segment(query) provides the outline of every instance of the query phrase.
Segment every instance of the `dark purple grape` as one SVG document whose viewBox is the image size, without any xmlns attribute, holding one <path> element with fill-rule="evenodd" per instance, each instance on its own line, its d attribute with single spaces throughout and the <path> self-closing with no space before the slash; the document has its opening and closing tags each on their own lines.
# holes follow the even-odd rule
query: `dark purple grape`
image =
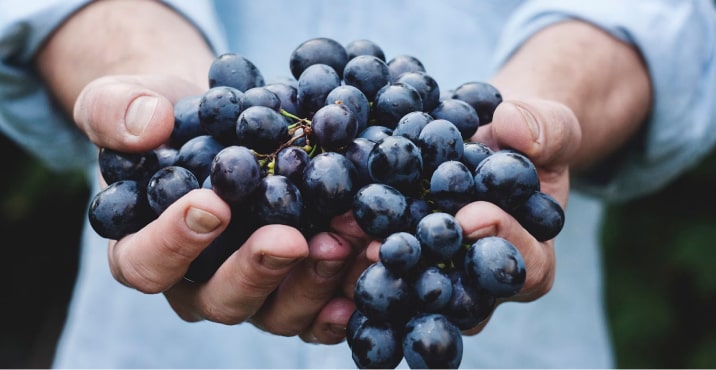
<svg viewBox="0 0 716 370">
<path fill-rule="evenodd" d="M 437 81 L 430 75 L 425 72 L 419 71 L 410 71 L 401 74 L 394 82 L 408 84 L 416 89 L 420 94 L 422 101 L 422 110 L 427 112 L 431 111 L 437 107 L 440 101 L 440 90 Z"/>
<path fill-rule="evenodd" d="M 367 320 L 361 325 L 357 327 L 353 335 L 351 350 L 352 358 L 358 369 L 392 369 L 398 366 L 403 358 L 401 332 L 388 323 L 375 320 Z"/>
<path fill-rule="evenodd" d="M 453 216 L 444 212 L 434 212 L 425 216 L 417 225 L 415 235 L 421 243 L 423 255 L 431 260 L 436 262 L 447 261 L 461 248 L 463 239 L 461 226 Z"/>
<path fill-rule="evenodd" d="M 470 246 L 465 256 L 464 267 L 467 275 L 482 292 L 498 298 L 514 296 L 521 289 L 525 281 L 526 275 L 525 263 L 520 253 L 514 245 L 505 239 L 497 236 L 489 236 L 478 239 Z"/>
<path fill-rule="evenodd" d="M 233 204 L 240 203 L 249 198 L 259 186 L 261 177 L 261 171 L 257 160 L 253 151 L 243 146 L 233 145 L 225 148 L 218 152 L 211 163 L 211 181 L 213 190 L 223 199 L 228 203 Z"/>
<path fill-rule="evenodd" d="M 266 86 L 276 84 L 282 84 L 287 85 L 294 88 L 297 88 L 297 86 L 298 81 L 295 77 L 287 75 L 278 75 L 280 76 L 275 76 L 268 80 Z"/>
<path fill-rule="evenodd" d="M 109 184 L 122 180 L 133 180 L 139 182 L 142 186 L 146 184 L 151 176 L 159 169 L 159 162 L 156 152 L 153 150 L 135 153 L 123 152 L 108 148 L 100 148 L 98 155 L 98 163 L 100 172 L 105 182 Z"/>
<path fill-rule="evenodd" d="M 294 77 L 300 80 L 300 75 L 311 66 L 317 64 L 323 64 L 330 67 L 341 77 L 348 58 L 345 48 L 339 43 L 333 39 L 322 37 L 317 37 L 305 41 L 298 45 L 292 52 L 289 58 L 289 67 L 291 72 Z"/>
<path fill-rule="evenodd" d="M 529 232 L 539 241 L 546 241 L 552 239 L 557 236 L 562 229 L 565 221 L 565 214 L 563 209 L 559 203 L 551 196 L 538 190 L 530 196 L 526 201 L 511 212 L 512 216 Z"/>
<path fill-rule="evenodd" d="M 407 217 L 408 231 L 414 233 L 418 223 L 424 217 L 433 211 L 433 208 L 426 199 L 418 197 L 406 196 L 407 206 L 408 208 L 407 213 Z"/>
<path fill-rule="evenodd" d="M 423 108 L 422 100 L 418 91 L 410 85 L 397 82 L 387 85 L 377 91 L 372 107 L 372 115 L 377 125 L 381 125 L 393 129 L 397 126 L 398 121 L 405 115 L 414 111 L 421 111 Z"/>
<path fill-rule="evenodd" d="M 324 152 L 313 157 L 304 170 L 303 181 L 299 187 L 304 197 L 304 201 L 312 205 L 315 211 L 329 217 L 341 214 L 349 210 L 353 204 L 353 198 L 358 190 L 358 173 L 352 162 L 342 155 L 336 152 Z"/>
<path fill-rule="evenodd" d="M 297 82 L 293 85 L 285 83 L 271 83 L 266 85 L 265 88 L 270 91 L 274 93 L 279 98 L 280 102 L 280 108 L 289 113 L 293 115 L 298 115 L 299 113 L 298 103 L 297 96 Z"/>
<path fill-rule="evenodd" d="M 443 311 L 444 315 L 461 330 L 467 330 L 473 328 L 485 320 L 494 310 L 496 306 L 496 301 L 495 297 L 483 292 L 469 279 L 464 270 L 459 269 L 448 272 L 452 287 L 452 294 L 449 301 Z"/>
<path fill-rule="evenodd" d="M 414 312 L 414 297 L 407 279 L 391 272 L 380 261 L 372 264 L 363 271 L 355 283 L 354 300 L 357 308 L 370 320 L 375 320 L 379 322 L 401 323 L 408 319 Z"/>
<path fill-rule="evenodd" d="M 90 202 L 88 213 L 89 222 L 94 231 L 101 237 L 114 240 L 120 239 L 139 230 L 155 218 L 156 216 L 147 203 L 146 187 L 133 180 L 119 180 L 111 184 L 96 194 Z"/>
<path fill-rule="evenodd" d="M 343 152 L 343 155 L 353 163 L 358 172 L 358 183 L 362 186 L 372 182 L 368 169 L 368 157 L 376 142 L 374 142 L 362 137 L 357 137 L 347 146 Z"/>
<path fill-rule="evenodd" d="M 423 128 L 430 122 L 435 119 L 427 113 L 422 111 L 413 111 L 403 116 L 398 122 L 392 132 L 392 135 L 398 135 L 406 137 L 417 144 L 419 135 Z"/>
<path fill-rule="evenodd" d="M 451 160 L 443 162 L 439 165 L 430 178 L 430 190 L 429 197 L 434 203 L 436 209 L 452 214 L 454 214 L 462 207 L 476 199 L 476 194 L 474 178 L 470 170 L 460 161 Z"/>
<path fill-rule="evenodd" d="M 350 144 L 356 136 L 358 127 L 358 123 L 355 114 L 346 105 L 333 103 L 322 106 L 313 116 L 311 126 L 312 132 L 318 144 L 325 150 L 332 151 L 336 151 Z"/>
<path fill-rule="evenodd" d="M 363 131 L 368 125 L 370 114 L 370 103 L 364 93 L 354 86 L 348 85 L 342 85 L 333 89 L 326 98 L 325 105 L 336 103 L 342 104 L 348 108 L 354 113 L 357 123 L 357 132 Z"/>
<path fill-rule="evenodd" d="M 464 147 L 462 137 L 456 126 L 449 121 L 442 119 L 437 119 L 428 123 L 421 131 L 419 135 L 417 144 L 421 151 L 423 162 L 424 172 L 426 176 L 431 174 L 441 163 L 450 160 L 460 160 L 464 152 Z"/>
<path fill-rule="evenodd" d="M 458 328 L 454 325 L 443 315 L 434 313 L 415 315 L 406 325 L 402 346 L 404 357 L 408 365 L 412 369 L 457 369 L 461 363 L 463 351 L 463 345 L 462 336 Z"/>
<path fill-rule="evenodd" d="M 379 259 L 387 269 L 401 276 L 405 276 L 417 266 L 421 256 L 421 248 L 420 243 L 414 235 L 408 232 L 397 232 L 387 236 L 382 242 L 379 248 Z"/>
<path fill-rule="evenodd" d="M 302 214 L 300 220 L 300 224 L 298 228 L 306 240 L 310 240 L 314 236 L 319 233 L 329 230 L 331 221 L 333 215 L 326 215 L 323 210 L 317 210 L 317 206 L 315 204 L 305 201 L 305 196 L 303 196 L 304 200 Z"/>
<path fill-rule="evenodd" d="M 453 293 L 453 287 L 449 276 L 442 270 L 435 266 L 428 266 L 420 272 L 413 283 L 413 287 L 416 293 L 416 296 L 421 312 L 428 312 L 437 313 L 447 306 Z"/>
<path fill-rule="evenodd" d="M 377 57 L 370 55 L 359 55 L 349 60 L 345 67 L 343 74 L 343 80 L 346 85 L 353 86 L 360 90 L 370 102 L 374 100 L 378 91 L 382 88 L 390 83 L 390 71 L 385 61 Z"/>
<path fill-rule="evenodd" d="M 394 57 L 387 62 L 390 71 L 391 81 L 396 81 L 401 74 L 405 72 L 427 72 L 422 62 L 417 57 L 410 55 L 405 54 L 401 54 Z"/>
<path fill-rule="evenodd" d="M 243 109 L 253 106 L 264 106 L 279 111 L 281 107 L 281 100 L 278 95 L 269 89 L 263 86 L 258 87 L 254 87 L 244 91 L 241 97 L 241 102 Z"/>
<path fill-rule="evenodd" d="M 352 41 L 351 41 L 344 46 L 349 60 L 357 56 L 362 55 L 371 55 L 376 57 L 383 61 L 386 60 L 384 52 L 380 46 L 374 42 L 370 40 L 366 39 L 357 39 Z"/>
<path fill-rule="evenodd" d="M 311 118 L 316 111 L 325 105 L 326 98 L 332 90 L 341 85 L 341 81 L 339 76 L 334 69 L 325 64 L 313 64 L 306 68 L 298 78 L 297 97 L 300 115 L 307 118 Z"/>
<path fill-rule="evenodd" d="M 365 138 L 371 141 L 376 142 L 387 136 L 391 136 L 393 131 L 392 129 L 384 126 L 376 125 L 372 125 L 367 127 L 362 131 L 358 133 L 357 137 Z"/>
<path fill-rule="evenodd" d="M 285 176 L 277 175 L 273 175 L 262 178 L 258 187 L 254 193 L 252 200 L 253 209 L 258 221 L 259 225 L 278 224 L 286 225 L 298 228 L 300 224 L 300 220 L 303 207 L 303 203 L 302 196 L 297 186 Z"/>
<path fill-rule="evenodd" d="M 174 164 L 190 170 L 196 177 L 198 181 L 203 182 L 209 175 L 211 171 L 211 164 L 216 154 L 225 147 L 211 135 L 202 135 L 191 139 L 179 148 Z"/>
<path fill-rule="evenodd" d="M 436 119 L 444 119 L 453 123 L 461 133 L 463 140 L 469 140 L 476 132 L 480 124 L 480 123 L 477 113 L 472 106 L 462 100 L 456 99 L 447 99 L 439 102 L 439 104 L 433 109 L 428 112 Z"/>
<path fill-rule="evenodd" d="M 469 170 L 473 173 L 480 162 L 495 152 L 486 145 L 482 143 L 478 142 L 465 142 L 463 155 L 461 161 L 467 166 Z"/>
<path fill-rule="evenodd" d="M 493 114 L 497 107 L 503 100 L 502 95 L 496 87 L 486 82 L 475 81 L 471 81 L 462 84 L 453 91 L 451 98 L 463 100 L 472 106 L 476 111 L 479 117 L 480 125 L 484 125 L 492 122 Z"/>
<path fill-rule="evenodd" d="M 348 345 L 352 348 L 353 338 L 359 327 L 365 323 L 368 319 L 363 313 L 356 309 L 351 315 L 346 325 L 346 341 Z"/>
<path fill-rule="evenodd" d="M 158 168 L 168 167 L 169 166 L 174 165 L 178 153 L 178 149 L 163 146 L 158 148 L 154 149 L 158 160 Z"/>
<path fill-rule="evenodd" d="M 401 136 L 387 136 L 375 143 L 367 159 L 367 165 L 369 176 L 372 181 L 389 185 L 406 194 L 412 194 L 419 190 L 420 182 L 423 170 L 423 163 L 421 154 L 419 148 L 408 138 Z"/>
<path fill-rule="evenodd" d="M 289 137 L 288 128 L 288 122 L 286 118 L 274 109 L 263 106 L 253 106 L 245 109 L 240 115 L 234 125 L 237 145 L 244 146 L 262 154 L 268 154 L 273 152 L 279 148 L 281 144 L 287 141 Z"/>
<path fill-rule="evenodd" d="M 202 94 L 197 95 L 193 95 L 181 98 L 174 105 L 174 127 L 169 139 L 168 144 L 171 148 L 180 148 L 185 142 L 194 137 L 206 134 L 208 133 L 202 128 L 199 117 L 199 105 L 202 98 Z"/>
<path fill-rule="evenodd" d="M 237 119 L 243 110 L 242 99 L 243 94 L 240 90 L 227 86 L 216 86 L 206 91 L 202 96 L 199 106 L 199 118 L 201 126 L 204 131 L 218 140 L 225 143 L 231 142 L 234 134 Z"/>
<path fill-rule="evenodd" d="M 385 184 L 375 183 L 371 183 L 361 188 L 356 194 L 352 206 L 352 211 L 356 221 L 361 227 L 366 234 L 378 238 L 384 238 L 391 234 L 402 231 L 406 231 L 408 227 L 407 220 L 407 202 L 405 196 L 395 188 Z"/>
<path fill-rule="evenodd" d="M 212 63 L 208 71 L 209 83 L 210 88 L 218 86 L 226 86 L 235 88 L 242 92 L 254 87 L 261 86 L 265 84 L 264 78 L 259 70 L 250 60 L 243 56 L 233 53 L 225 53 L 216 58 Z"/>
<path fill-rule="evenodd" d="M 151 178 L 147 185 L 147 197 L 149 205 L 158 216 L 161 213 L 178 199 L 192 190 L 200 188 L 200 185 L 193 173 L 187 169 L 177 166 L 170 166 L 159 169 Z"/>
<path fill-rule="evenodd" d="M 539 177 L 535 166 L 526 156 L 510 150 L 501 150 L 494 153 L 482 161 L 476 169 L 474 178 L 477 192 L 477 199 L 491 202 L 510 212 L 521 205 L 536 191 L 540 189 Z"/>
<path fill-rule="evenodd" d="M 280 150 L 276 156 L 275 160 L 274 171 L 274 175 L 282 175 L 288 178 L 295 184 L 300 184 L 303 176 L 303 172 L 310 160 L 308 153 L 302 148 L 295 146 L 289 146 Z"/>
</svg>

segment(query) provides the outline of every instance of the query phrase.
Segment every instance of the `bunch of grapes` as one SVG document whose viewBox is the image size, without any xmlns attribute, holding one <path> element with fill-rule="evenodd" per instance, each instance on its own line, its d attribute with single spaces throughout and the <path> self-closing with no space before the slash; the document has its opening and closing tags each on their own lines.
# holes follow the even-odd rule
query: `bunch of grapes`
<svg viewBox="0 0 716 370">
<path fill-rule="evenodd" d="M 169 141 L 157 149 L 132 154 L 101 147 L 99 154 L 100 171 L 108 186 L 94 196 L 88 214 L 91 226 L 102 238 L 119 239 L 144 227 L 180 197 L 197 188 L 210 188 L 231 206 L 232 218 L 229 227 L 191 263 L 184 279 L 198 283 L 207 281 L 221 264 L 260 226 L 279 223 L 297 228 L 308 238 L 327 229 L 331 218 L 350 211 L 367 234 L 381 241 L 379 261 L 368 267 L 356 282 L 354 300 L 357 308 L 349 321 L 346 339 L 358 368 L 395 368 L 404 357 L 411 368 L 458 368 L 462 357 L 462 330 L 473 328 L 489 316 L 499 298 L 511 297 L 521 289 L 526 275 L 525 264 L 517 248 L 499 236 L 467 241 L 454 215 L 464 205 L 479 200 L 492 202 L 511 214 L 540 241 L 552 239 L 561 231 L 565 215 L 559 204 L 540 189 L 537 171 L 528 157 L 512 149 L 493 150 L 482 143 L 469 141 L 480 125 L 491 123 L 494 110 L 503 100 L 498 90 L 487 82 L 471 81 L 444 92 L 417 57 L 401 54 L 387 61 L 380 46 L 369 40 L 356 40 L 344 45 L 330 38 L 314 38 L 299 44 L 289 56 L 290 76 L 266 82 L 259 69 L 246 57 L 231 52 L 217 57 L 208 71 L 209 89 L 200 95 L 183 97 L 174 106 L 175 124 Z"/>
</svg>

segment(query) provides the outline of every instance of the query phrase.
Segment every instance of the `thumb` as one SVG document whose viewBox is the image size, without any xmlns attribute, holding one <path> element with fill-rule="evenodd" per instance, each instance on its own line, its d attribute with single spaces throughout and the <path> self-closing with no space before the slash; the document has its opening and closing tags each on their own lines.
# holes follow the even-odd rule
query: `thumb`
<svg viewBox="0 0 716 370">
<path fill-rule="evenodd" d="M 201 93 L 201 88 L 188 82 L 175 77 L 155 75 L 118 75 L 99 78 L 88 84 L 80 93 L 74 106 L 74 119 L 79 128 L 99 147 L 108 147 L 119 151 L 136 152 L 156 148 L 169 138 L 174 125 L 173 103 L 182 97 Z"/>
<path fill-rule="evenodd" d="M 582 132 L 576 115 L 565 105 L 554 101 L 535 99 L 529 100 L 515 100 L 505 101 L 498 106 L 494 113 L 492 122 L 484 127 L 480 127 L 473 139 L 484 143 L 495 149 L 511 148 L 525 154 L 535 165 L 539 174 L 542 190 L 556 198 L 564 206 L 566 202 L 569 185 L 569 168 L 581 144 Z"/>
<path fill-rule="evenodd" d="M 498 106 L 494 113 L 492 123 L 488 125 L 482 130 L 478 130 L 476 137 L 478 141 L 484 140 L 487 144 L 497 148 L 510 148 L 526 154 L 537 166 L 547 168 L 568 166 L 580 146 L 582 135 L 578 120 L 573 112 L 567 106 L 554 101 L 533 99 L 531 100 L 515 100 L 505 101 Z"/>
</svg>

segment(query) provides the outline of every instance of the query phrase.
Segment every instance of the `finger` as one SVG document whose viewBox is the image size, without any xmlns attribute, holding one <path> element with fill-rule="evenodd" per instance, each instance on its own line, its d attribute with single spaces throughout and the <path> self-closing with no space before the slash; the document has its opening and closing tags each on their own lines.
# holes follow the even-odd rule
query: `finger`
<svg viewBox="0 0 716 370">
<path fill-rule="evenodd" d="M 356 221 L 352 211 L 348 211 L 331 219 L 330 227 L 335 233 L 339 234 L 353 246 L 357 251 L 363 248 L 373 239 L 368 235 L 367 235 Z"/>
<path fill-rule="evenodd" d="M 489 202 L 479 201 L 468 204 L 457 212 L 455 216 L 462 228 L 466 239 L 472 241 L 488 236 L 499 236 L 511 242 L 519 251 L 525 263 L 526 273 L 525 281 L 522 290 L 508 300 L 515 301 L 531 301 L 547 293 L 551 288 L 554 278 L 555 255 L 554 254 L 553 241 L 539 242 L 511 216 L 497 206 Z"/>
<path fill-rule="evenodd" d="M 243 322 L 255 314 L 281 282 L 298 263 L 309 255 L 308 245 L 300 232 L 294 228 L 282 225 L 267 225 L 256 230 L 237 251 L 232 254 L 205 284 L 178 284 L 164 294 L 182 319 L 190 321 L 203 319 L 231 325 Z"/>
<path fill-rule="evenodd" d="M 376 240 L 372 240 L 367 247 L 359 251 L 351 264 L 349 269 L 346 273 L 341 289 L 344 296 L 350 299 L 353 299 L 356 282 L 365 269 L 379 260 L 378 253 L 380 245 L 380 241 Z"/>
<path fill-rule="evenodd" d="M 344 239 L 334 233 L 319 233 L 309 241 L 309 256 L 293 269 L 266 303 L 251 319 L 252 323 L 272 333 L 288 336 L 293 336 L 304 332 L 324 306 L 334 297 L 338 288 L 342 282 L 347 263 L 353 252 L 351 245 Z"/>
<path fill-rule="evenodd" d="M 99 147 L 108 147 L 116 150 L 132 152 L 144 151 L 158 147 L 168 139 L 174 126 L 173 103 L 182 97 L 202 93 L 200 88 L 183 80 L 167 76 L 151 75 L 136 75 L 129 76 L 119 75 L 104 77 L 93 81 L 80 92 L 74 107 L 74 119 L 79 128 Z"/>
<path fill-rule="evenodd" d="M 355 309 L 355 306 L 351 300 L 343 297 L 335 297 L 325 305 L 311 325 L 305 332 L 300 335 L 301 339 L 310 343 L 333 344 L 339 343 L 345 339 L 347 322 Z"/>
<path fill-rule="evenodd" d="M 116 242 L 110 243 L 108 254 L 111 272 L 116 279 L 126 285 L 146 293 L 156 293 L 164 291 L 181 279 L 190 264 L 208 244 L 224 230 L 230 219 L 230 208 L 213 191 L 206 189 L 198 189 L 190 192 L 171 205 L 155 220 L 139 231 Z"/>
</svg>

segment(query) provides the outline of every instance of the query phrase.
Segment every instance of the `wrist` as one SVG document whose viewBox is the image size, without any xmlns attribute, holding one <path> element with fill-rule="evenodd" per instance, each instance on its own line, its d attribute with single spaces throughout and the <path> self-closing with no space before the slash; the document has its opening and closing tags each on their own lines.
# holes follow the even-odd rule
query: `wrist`
<svg viewBox="0 0 716 370">
<path fill-rule="evenodd" d="M 58 101 L 67 112 L 71 112 L 75 101 L 81 90 L 91 81 L 103 76 L 118 74 L 157 74 L 172 75 L 204 88 L 208 88 L 207 70 L 214 57 L 211 50 L 199 31 L 182 16 L 159 2 L 147 1 L 102 1 L 91 3 L 73 15 L 51 35 L 37 55 L 36 64 L 39 72 Z"/>
<path fill-rule="evenodd" d="M 648 72 L 637 50 L 603 31 L 585 22 L 577 21 L 565 21 L 545 28 L 528 39 L 501 68 L 491 82 L 502 92 L 505 99 L 539 98 L 556 101 L 565 105 L 573 111 L 580 123 L 584 139 L 570 164 L 577 169 L 594 164 L 626 143 L 646 119 L 651 105 L 651 88 Z"/>
</svg>

